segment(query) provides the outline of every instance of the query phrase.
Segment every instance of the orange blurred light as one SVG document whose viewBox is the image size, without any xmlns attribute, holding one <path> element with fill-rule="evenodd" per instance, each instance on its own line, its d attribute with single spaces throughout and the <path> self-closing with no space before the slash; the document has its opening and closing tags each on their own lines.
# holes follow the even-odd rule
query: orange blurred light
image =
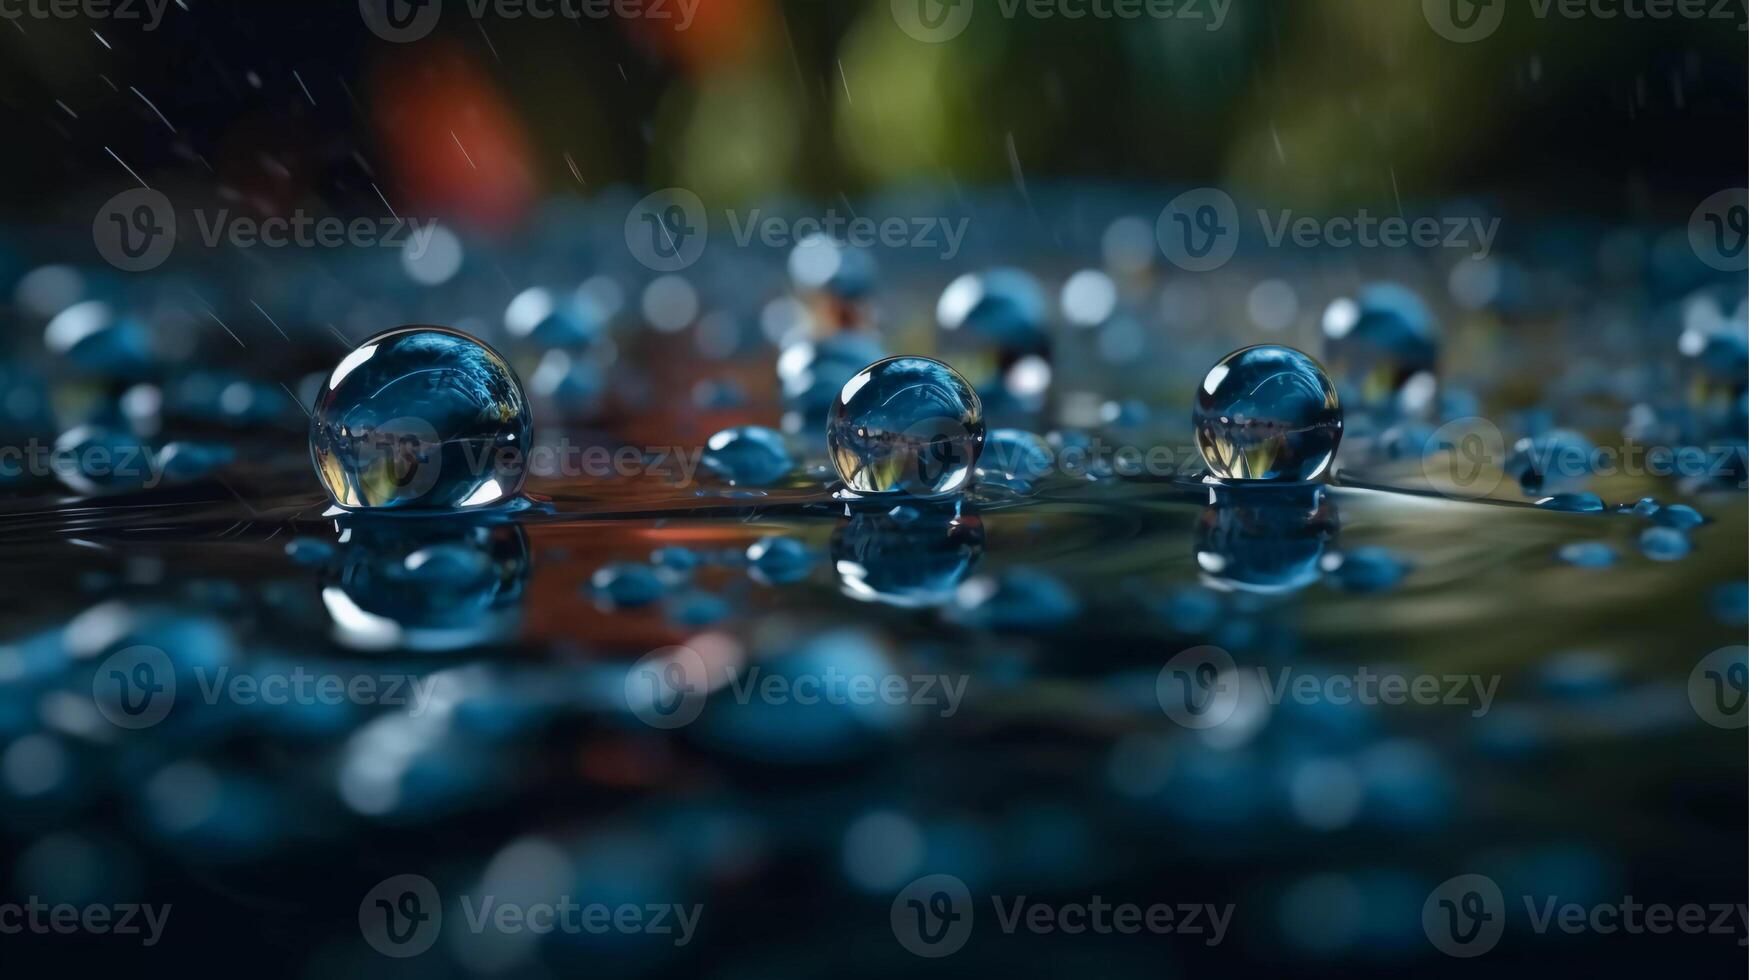
<svg viewBox="0 0 1749 980">
<path fill-rule="evenodd" d="M 473 57 L 452 42 L 436 41 L 393 53 L 375 66 L 368 79 L 370 108 L 395 183 L 384 190 L 402 217 L 447 217 L 487 232 L 502 232 L 519 222 L 533 201 L 537 190 L 529 139 L 513 108 Z"/>
<path fill-rule="evenodd" d="M 697 5 L 690 25 L 677 17 L 664 20 L 646 16 L 630 19 L 630 26 L 635 33 L 661 52 L 681 62 L 693 75 L 706 74 L 749 62 L 762 48 L 762 43 L 774 30 L 774 13 L 770 0 L 691 0 Z"/>
</svg>

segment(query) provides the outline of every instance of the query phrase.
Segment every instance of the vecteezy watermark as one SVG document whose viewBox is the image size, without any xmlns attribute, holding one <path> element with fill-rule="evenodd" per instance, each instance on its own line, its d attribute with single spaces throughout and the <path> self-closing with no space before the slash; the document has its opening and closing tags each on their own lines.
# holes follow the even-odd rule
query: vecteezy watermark
<svg viewBox="0 0 1749 980">
<path fill-rule="evenodd" d="M 1541 21 L 1553 19 L 1573 20 L 1592 19 L 1608 21 L 1705 20 L 1737 21 L 1739 32 L 1749 29 L 1745 16 L 1745 0 L 1528 0 L 1527 4 L 1522 0 L 1422 0 L 1422 10 L 1427 23 L 1439 36 L 1456 43 L 1471 43 L 1491 37 L 1503 24 L 1509 7 L 1519 11 L 1527 10 L 1534 19 Z"/>
<path fill-rule="evenodd" d="M 669 938 L 676 947 L 687 946 L 695 936 L 703 911 L 702 904 L 588 902 L 564 894 L 541 902 L 506 901 L 496 896 L 463 894 L 459 899 L 464 928 L 476 935 L 487 933 L 545 935 L 555 933 L 570 935 L 639 934 Z M 422 875 L 408 874 L 393 876 L 374 886 L 359 904 L 358 919 L 364 940 L 381 954 L 396 958 L 409 958 L 427 951 L 443 931 L 442 901 L 436 886 Z"/>
<path fill-rule="evenodd" d="M 1433 488 L 1448 497 L 1477 499 L 1490 496 L 1509 476 L 1530 473 L 1540 474 L 1543 482 L 1558 484 L 1612 476 L 1676 478 L 1749 488 L 1749 447 L 1739 443 L 1673 446 L 1626 441 L 1618 445 L 1595 446 L 1575 441 L 1520 439 L 1508 450 L 1499 427 L 1484 417 L 1467 417 L 1444 423 L 1423 443 L 1421 455 L 1423 474 Z"/>
<path fill-rule="evenodd" d="M 368 891 L 360 903 L 357 917 L 363 939 L 376 951 L 392 958 L 411 958 L 424 953 L 435 943 L 441 933 L 443 914 L 441 899 L 435 885 L 427 878 L 414 874 L 402 874 L 385 879 Z"/>
<path fill-rule="evenodd" d="M 1472 717 L 1481 717 L 1489 711 L 1501 679 L 1498 675 L 1408 673 L 1376 670 L 1363 665 L 1351 673 L 1306 673 L 1287 665 L 1273 670 L 1260 666 L 1242 669 L 1225 649 L 1213 646 L 1197 646 L 1178 653 L 1163 666 L 1156 676 L 1156 698 L 1162 710 L 1176 723 L 1196 731 L 1217 728 L 1232 720 L 1249 697 L 1270 705 L 1295 704 L 1456 706 L 1467 709 Z"/>
<path fill-rule="evenodd" d="M 970 220 L 966 217 L 845 215 L 832 208 L 817 216 L 787 217 L 755 209 L 745 212 L 725 209 L 722 217 L 737 248 L 762 247 L 785 251 L 812 237 L 821 236 L 855 248 L 915 249 L 934 253 L 945 261 L 959 255 Z M 669 274 L 686 268 L 699 260 L 710 237 L 710 221 L 705 206 L 696 193 L 684 188 L 669 188 L 650 193 L 631 208 L 624 223 L 625 242 L 634 258 L 651 270 Z"/>
<path fill-rule="evenodd" d="M 1699 204 L 1691 216 L 1688 229 L 1689 240 L 1694 253 L 1707 265 L 1722 272 L 1742 272 L 1749 269 L 1749 189 L 1739 187 L 1722 190 L 1710 196 Z"/>
<path fill-rule="evenodd" d="M 883 673 L 845 670 L 832 665 L 819 672 L 770 674 L 757 665 L 740 674 L 720 669 L 715 677 L 703 657 L 690 647 L 666 647 L 646 653 L 629 667 L 622 683 L 626 704 L 635 716 L 654 728 L 671 729 L 685 726 L 700 717 L 710 691 L 724 686 L 737 704 L 855 707 L 906 706 L 925 709 L 945 719 L 955 716 L 962 705 L 970 678 L 964 675 Z"/>
<path fill-rule="evenodd" d="M 1234 0 L 891 0 L 892 15 L 901 30 L 914 39 L 927 43 L 942 43 L 959 36 L 969 25 L 977 2 L 1007 20 L 1022 18 L 1041 20 L 1144 20 L 1177 21 L 1201 25 L 1206 32 L 1219 31 L 1224 25 Z"/>
<path fill-rule="evenodd" d="M 309 671 L 300 665 L 287 670 L 257 670 L 246 673 L 234 672 L 228 665 L 212 669 L 197 666 L 193 671 L 200 702 L 210 707 L 224 702 L 241 706 L 332 706 L 344 704 L 404 707 L 412 717 L 426 713 L 435 692 L 437 678 L 397 673 L 344 675 Z M 93 699 L 101 715 L 120 728 L 135 730 L 151 727 L 165 720 L 178 701 L 178 678 L 172 661 L 162 650 L 148 646 L 134 646 L 117 651 L 100 664 L 93 678 Z"/>
<path fill-rule="evenodd" d="M 1191 937 L 1212 948 L 1224 940 L 1236 906 L 1189 902 L 1111 902 L 1096 894 L 1083 901 L 1040 901 L 1025 895 L 990 895 L 997 930 L 1008 936 L 1016 933 L 1107 936 L 1147 934 Z M 924 958 L 941 958 L 959 951 L 970 938 L 976 916 L 975 901 L 966 883 L 954 875 L 934 874 L 915 879 L 897 894 L 889 909 L 889 921 L 896 939 L 907 951 Z"/>
<path fill-rule="evenodd" d="M 1557 895 L 1520 895 L 1526 921 L 1534 933 L 1596 934 L 1715 935 L 1732 937 L 1738 946 L 1749 946 L 1749 905 L 1742 903 L 1644 903 L 1627 894 L 1618 901 L 1588 904 L 1562 901 Z M 1498 944 L 1517 903 L 1509 904 L 1498 884 L 1487 876 L 1473 873 L 1455 876 L 1436 887 L 1424 902 L 1421 918 L 1425 934 L 1434 947 L 1452 957 L 1471 958 L 1486 954 Z"/>
<path fill-rule="evenodd" d="M 47 19 L 132 22 L 142 22 L 141 30 L 154 32 L 160 25 L 172 0 L 0 0 L 0 19 L 15 21 L 24 19 L 41 20 Z"/>
<path fill-rule="evenodd" d="M 147 903 L 81 904 L 44 902 L 34 895 L 21 902 L 0 902 L 0 935 L 96 935 L 138 937 L 142 947 L 155 947 L 160 941 L 173 906 L 168 903 L 157 905 Z"/>
<path fill-rule="evenodd" d="M 195 209 L 192 213 L 199 243 L 210 250 L 225 245 L 234 248 L 403 248 L 413 261 L 423 257 L 437 228 L 437 221 L 398 217 L 345 219 L 333 216 L 314 216 L 299 210 L 287 216 L 254 217 L 232 213 L 229 209 Z M 147 188 L 137 188 L 114 195 L 100 208 L 93 222 L 93 241 L 100 256 L 116 268 L 130 272 L 150 271 L 168 260 L 178 241 L 179 218 L 168 196 Z"/>
<path fill-rule="evenodd" d="M 678 31 L 690 29 L 702 0 L 467 0 L 461 6 L 471 18 L 479 22 L 489 17 L 510 21 L 525 19 L 540 21 L 560 20 L 577 21 L 614 19 L 623 21 L 644 20 L 667 25 Z M 380 38 L 395 43 L 410 43 L 428 36 L 439 23 L 443 7 L 442 0 L 360 0 L 360 12 L 367 27 Z"/>
<path fill-rule="evenodd" d="M 1749 726 L 1749 646 L 1730 646 L 1713 651 L 1700 661 L 1691 672 L 1687 686 L 1689 701 L 1698 716 L 1707 723 L 1723 729 L 1741 729 Z"/>
<path fill-rule="evenodd" d="M 1476 216 L 1418 217 L 1376 215 L 1364 208 L 1351 215 L 1317 216 L 1298 214 L 1291 209 L 1257 209 L 1255 215 L 1267 248 L 1336 249 L 1457 249 L 1478 260 L 1487 258 L 1499 231 L 1500 219 Z M 1163 208 L 1156 222 L 1156 240 L 1167 259 L 1184 271 L 1205 272 L 1220 268 L 1233 258 L 1243 235 L 1243 218 L 1232 197 L 1219 188 L 1203 187 L 1181 193 Z"/>
</svg>

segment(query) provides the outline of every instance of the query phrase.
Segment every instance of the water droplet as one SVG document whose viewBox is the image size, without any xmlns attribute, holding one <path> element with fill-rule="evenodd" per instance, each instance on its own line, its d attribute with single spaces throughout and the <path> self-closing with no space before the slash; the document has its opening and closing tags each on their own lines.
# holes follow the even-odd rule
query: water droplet
<svg viewBox="0 0 1749 980">
<path fill-rule="evenodd" d="M 1678 530 L 1685 530 L 1705 524 L 1707 519 L 1691 506 L 1680 504 L 1674 504 L 1658 509 L 1653 516 L 1654 522 L 1662 527 L 1674 528 Z"/>
<path fill-rule="evenodd" d="M 518 495 L 524 479 L 523 453 L 529 441 L 530 419 L 521 385 L 506 362 L 488 347 L 460 332 L 438 327 L 404 327 L 376 336 L 345 357 L 324 384 L 311 420 L 311 455 L 320 479 L 335 501 L 345 507 L 367 509 L 458 509 L 495 505 Z"/>
<path fill-rule="evenodd" d="M 756 580 L 772 585 L 793 583 L 807 577 L 814 563 L 814 555 L 803 543 L 795 539 L 779 536 L 768 536 L 748 546 L 746 557 L 751 574 Z"/>
<path fill-rule="evenodd" d="M 1677 561 L 1687 556 L 1692 549 L 1691 543 L 1681 531 L 1667 527 L 1653 527 L 1643 531 L 1638 541 L 1642 552 L 1650 560 L 1666 562 Z"/>
<path fill-rule="evenodd" d="M 1558 550 L 1558 558 L 1565 563 L 1584 568 L 1601 568 L 1608 567 L 1616 563 L 1618 557 L 1614 548 L 1600 541 L 1571 542 Z"/>
<path fill-rule="evenodd" d="M 1563 493 L 1541 499 L 1536 502 L 1537 507 L 1555 511 L 1581 513 L 1602 513 L 1605 509 L 1604 503 L 1596 494 L 1586 493 Z"/>
<path fill-rule="evenodd" d="M 782 433 L 762 426 L 740 426 L 719 431 L 709 438 L 701 463 L 712 473 L 731 484 L 750 486 L 770 486 L 779 482 L 793 470 L 795 463 Z"/>
<path fill-rule="evenodd" d="M 149 487 L 156 482 L 152 452 L 145 443 L 126 432 L 97 425 L 82 425 L 66 431 L 55 442 L 51 468 L 62 483 L 81 495 L 134 490 Z"/>
<path fill-rule="evenodd" d="M 1591 441 L 1574 431 L 1555 429 L 1518 441 L 1506 463 L 1505 470 L 1508 475 L 1517 480 L 1526 495 L 1578 489 L 1592 475 L 1597 451 Z"/>
<path fill-rule="evenodd" d="M 1208 373 L 1197 393 L 1193 413 L 1199 448 L 1212 474 L 1219 479 L 1288 482 L 1313 480 L 1329 468 L 1342 434 L 1343 416 L 1334 385 L 1319 365 L 1306 354 L 1288 347 L 1263 345 L 1245 348 L 1228 355 Z"/>
<path fill-rule="evenodd" d="M 1072 620 L 1079 612 L 1080 604 L 1072 591 L 1052 575 L 1037 569 L 1013 568 L 994 579 L 979 577 L 964 582 L 956 592 L 952 618 L 966 625 L 990 629 L 1040 629 L 1060 626 Z"/>
<path fill-rule="evenodd" d="M 633 608 L 650 604 L 660 598 L 666 590 L 656 570 L 649 565 L 625 562 L 618 562 L 601 567 L 592 576 L 591 585 L 598 595 L 620 608 Z"/>
<path fill-rule="evenodd" d="M 1337 298 L 1326 310 L 1322 321 L 1327 361 L 1340 382 L 1344 401 L 1375 413 L 1389 414 L 1399 411 L 1416 415 L 1430 404 L 1436 392 L 1435 371 L 1438 353 L 1438 332 L 1434 317 L 1420 297 L 1411 289 L 1391 282 L 1367 286 L 1354 297 Z"/>
<path fill-rule="evenodd" d="M 1375 547 L 1361 547 L 1342 553 L 1334 568 L 1330 572 L 1335 584 L 1346 591 L 1360 593 L 1384 592 L 1393 589 L 1407 576 L 1410 569 L 1407 563 L 1387 549 Z"/>
<path fill-rule="evenodd" d="M 864 368 L 844 384 L 831 409 L 827 434 L 832 460 L 849 490 L 859 494 L 905 494 L 921 497 L 946 495 L 961 490 L 970 479 L 984 444 L 985 429 L 981 402 L 969 383 L 949 366 L 929 358 L 904 355 L 879 361 Z"/>
</svg>

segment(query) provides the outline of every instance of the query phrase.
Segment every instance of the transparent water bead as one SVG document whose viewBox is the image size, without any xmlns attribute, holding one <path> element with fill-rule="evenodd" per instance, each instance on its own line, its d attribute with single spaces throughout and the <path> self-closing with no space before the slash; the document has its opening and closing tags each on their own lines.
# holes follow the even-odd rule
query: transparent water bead
<svg viewBox="0 0 1749 980">
<path fill-rule="evenodd" d="M 1209 371 L 1196 395 L 1193 418 L 1199 449 L 1212 475 L 1223 480 L 1302 482 L 1313 480 L 1326 470 L 1335 455 L 1343 430 L 1343 413 L 1333 383 L 1317 362 L 1300 351 L 1283 346 L 1265 345 L 1244 348 L 1229 355 Z"/>
<path fill-rule="evenodd" d="M 1430 406 L 1437 392 L 1435 369 L 1438 355 L 1438 329 L 1432 313 L 1415 291 L 1395 283 L 1380 283 L 1365 287 L 1354 297 L 1338 298 L 1327 308 L 1322 321 L 1327 362 L 1342 386 L 1343 396 L 1353 404 L 1376 412 L 1396 410 L 1416 414 Z"/>
<path fill-rule="evenodd" d="M 794 467 L 795 461 L 781 432 L 761 426 L 739 426 L 720 431 L 711 436 L 702 457 L 702 466 L 729 483 L 746 486 L 771 486 L 783 480 Z"/>
<path fill-rule="evenodd" d="M 337 504 L 353 509 L 464 509 L 495 505 L 518 495 L 526 473 L 522 458 L 529 440 L 530 418 L 521 384 L 501 355 L 461 332 L 439 327 L 414 326 L 395 329 L 374 337 L 346 356 L 325 382 L 317 398 L 311 421 L 311 455 L 320 479 Z"/>
<path fill-rule="evenodd" d="M 900 494 L 922 497 L 942 496 L 961 490 L 968 482 L 984 445 L 985 429 L 982 406 L 970 383 L 948 365 L 922 356 L 901 356 L 881 360 L 862 369 L 845 383 L 830 410 L 827 434 L 831 458 L 846 486 L 857 494 Z"/>
</svg>

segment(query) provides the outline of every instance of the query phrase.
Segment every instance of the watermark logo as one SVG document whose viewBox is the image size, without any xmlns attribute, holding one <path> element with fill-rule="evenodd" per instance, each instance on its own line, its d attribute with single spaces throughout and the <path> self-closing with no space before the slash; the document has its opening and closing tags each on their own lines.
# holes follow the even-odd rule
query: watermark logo
<svg viewBox="0 0 1749 980">
<path fill-rule="evenodd" d="M 1179 652 L 1163 666 L 1156 677 L 1156 697 L 1164 712 L 1174 721 L 1184 727 L 1195 730 L 1214 728 L 1226 723 L 1239 705 L 1241 686 L 1236 665 L 1230 654 L 1222 648 L 1211 646 L 1198 646 Z"/>
<path fill-rule="evenodd" d="M 1471 43 L 1485 39 L 1497 31 L 1504 19 L 1507 0 L 1422 0 L 1423 15 L 1434 31 L 1447 40 L 1457 43 Z"/>
<path fill-rule="evenodd" d="M 171 0 L 0 0 L 0 19 L 16 21 L 22 19 L 48 19 L 102 21 L 144 21 L 140 28 L 147 32 L 155 31 L 161 24 Z"/>
<path fill-rule="evenodd" d="M 660 273 L 678 272 L 695 263 L 703 253 L 709 234 L 708 219 L 704 205 L 698 195 L 687 189 L 675 187 L 657 191 L 640 200 L 628 213 L 624 227 L 625 241 L 632 255 L 647 268 Z"/>
<path fill-rule="evenodd" d="M 1690 674 L 1687 687 L 1689 701 L 1698 716 L 1709 724 L 1727 730 L 1749 727 L 1749 650 L 1747 646 L 1732 646 L 1715 650 L 1700 661 Z"/>
<path fill-rule="evenodd" d="M 1511 908 L 1496 881 L 1484 875 L 1471 873 L 1455 876 L 1434 889 L 1424 903 L 1422 916 L 1424 932 L 1434 947 L 1455 958 L 1476 958 L 1493 950 L 1502 938 L 1508 918 L 1521 903 L 1525 922 L 1533 934 L 1660 935 L 1671 933 L 1731 937 L 1739 947 L 1749 946 L 1749 905 L 1740 902 L 1686 903 L 1643 902 L 1628 894 L 1616 900 L 1584 904 L 1549 894 L 1523 894 L 1515 897 Z"/>
<path fill-rule="evenodd" d="M 923 958 L 940 958 L 958 952 L 970 938 L 975 912 L 971 894 L 964 881 L 951 874 L 933 874 L 914 880 L 896 896 L 890 908 L 890 925 L 899 943 L 910 952 Z"/>
<path fill-rule="evenodd" d="M 1232 258 L 1237 248 L 1240 234 L 1238 209 L 1231 196 L 1219 189 L 1206 187 L 1188 191 L 1175 197 L 1161 212 L 1156 223 L 1156 239 L 1167 259 L 1184 271 L 1205 272 L 1221 268 Z"/>
<path fill-rule="evenodd" d="M 1242 704 L 1257 708 L 1259 699 L 1269 705 L 1291 704 L 1460 706 L 1468 708 L 1473 718 L 1488 713 L 1501 681 L 1498 675 L 1404 673 L 1361 666 L 1353 672 L 1307 673 L 1288 665 L 1272 670 L 1261 666 L 1241 668 L 1226 650 L 1212 646 L 1198 646 L 1174 655 L 1156 676 L 1156 697 L 1161 708 L 1174 722 L 1193 730 L 1215 729 L 1231 721 Z"/>
<path fill-rule="evenodd" d="M 1477 216 L 1380 215 L 1363 208 L 1351 214 L 1320 216 L 1298 214 L 1292 209 L 1257 209 L 1254 214 L 1264 245 L 1271 249 L 1295 248 L 1309 250 L 1389 249 L 1456 250 L 1478 260 L 1488 257 L 1499 231 L 1500 219 Z M 1220 188 L 1204 187 L 1181 193 L 1163 209 L 1156 222 L 1156 239 L 1167 260 L 1187 272 L 1209 272 L 1223 267 L 1234 256 L 1243 234 L 1242 217 L 1232 197 Z"/>
<path fill-rule="evenodd" d="M 1697 257 L 1711 268 L 1725 272 L 1741 272 L 1749 270 L 1749 188 L 1730 188 L 1713 194 L 1701 203 L 1692 214 L 1688 228 L 1689 241 Z"/>
<path fill-rule="evenodd" d="M 169 257 L 176 243 L 176 214 L 167 196 L 150 188 L 136 188 L 114 195 L 99 210 L 93 222 L 93 239 L 99 255 L 112 266 L 126 272 L 143 272 L 157 268 Z"/>
<path fill-rule="evenodd" d="M 140 946 L 150 948 L 159 944 L 173 906 L 167 903 L 160 905 L 132 903 L 75 905 L 68 903 L 49 904 L 31 895 L 25 902 L 0 902 L 0 936 L 28 933 L 36 935 L 91 935 L 140 937 Z"/>
<path fill-rule="evenodd" d="M 977 461 L 980 445 L 959 418 L 946 416 L 937 416 L 923 419 L 907 427 L 893 448 L 897 455 L 886 462 L 872 465 L 898 466 L 897 483 L 905 492 L 914 496 L 928 497 L 963 486 L 970 477 L 971 469 Z"/>
<path fill-rule="evenodd" d="M 1422 921 L 1424 932 L 1434 947 L 1452 957 L 1469 958 L 1486 954 L 1498 944 L 1505 927 L 1505 901 L 1499 886 L 1491 879 L 1481 874 L 1464 874 L 1448 879 L 1430 893 L 1423 906 Z"/>
<path fill-rule="evenodd" d="M 1749 29 L 1743 21 L 1741 0 L 1529 0 L 1519 11 L 1527 10 L 1537 21 L 1591 19 L 1603 21 L 1723 20 L 1738 21 L 1739 32 Z M 1472 43 L 1491 37 L 1503 23 L 1509 0 L 1422 0 L 1423 15 L 1436 34 L 1455 43 Z"/>
<path fill-rule="evenodd" d="M 437 940 L 441 931 L 443 915 L 439 893 L 431 880 L 416 874 L 402 874 L 385 879 L 366 893 L 358 908 L 358 922 L 365 941 L 378 952 L 393 958 L 411 958 L 426 952 Z"/>
<path fill-rule="evenodd" d="M 1111 20 L 1134 21 L 1143 19 L 1197 23 L 1207 32 L 1219 31 L 1225 23 L 1234 0 L 994 0 L 994 8 L 1000 17 L 1011 20 L 1023 17 L 1036 20 Z M 892 0 L 892 14 L 901 29 L 914 39 L 927 43 L 941 43 L 952 39 L 964 31 L 973 14 L 973 0 Z"/>
<path fill-rule="evenodd" d="M 368 248 L 404 249 L 412 262 L 423 258 L 437 229 L 437 221 L 397 217 L 346 219 L 334 216 L 317 216 L 301 211 L 261 218 L 234 214 L 228 209 L 192 211 L 199 244 L 206 248 Z M 92 226 L 94 244 L 99 255 L 113 266 L 128 273 L 153 270 L 167 261 L 177 243 L 178 216 L 172 202 L 162 192 L 138 187 L 112 197 L 98 211 Z"/>
<path fill-rule="evenodd" d="M 953 39 L 963 33 L 972 18 L 975 0 L 891 0 L 892 14 L 900 29 L 914 39 L 926 43 L 942 43 Z"/>
<path fill-rule="evenodd" d="M 1486 418 L 1467 417 L 1447 422 L 1436 429 L 1425 445 L 1421 458 L 1423 475 L 1434 489 L 1447 497 L 1463 499 L 1479 499 L 1492 495 L 1504 478 L 1505 445 L 1501 431 Z"/>
<path fill-rule="evenodd" d="M 1077 901 L 1043 901 L 1023 895 L 989 895 L 996 927 L 1004 935 L 1027 933 L 1036 935 L 1099 936 L 1148 934 L 1193 937 L 1211 948 L 1225 939 L 1236 906 L 1196 902 L 1113 902 L 1098 894 Z M 935 874 L 915 880 L 896 896 L 889 912 L 893 934 L 908 951 L 925 958 L 941 958 L 959 951 L 971 937 L 975 915 L 973 897 L 964 882 L 953 875 Z"/>
<path fill-rule="evenodd" d="M 645 724 L 657 729 L 675 729 L 693 723 L 703 711 L 710 688 L 709 668 L 703 657 L 695 650 L 681 645 L 657 649 L 642 656 L 628 669 L 623 681 L 623 692 L 629 710 Z"/>
<path fill-rule="evenodd" d="M 441 0 L 359 0 L 361 16 L 368 28 L 379 37 L 392 43 L 410 43 L 427 37 L 435 28 L 442 14 Z"/>
<path fill-rule="evenodd" d="M 121 728 L 135 730 L 152 727 L 168 716 L 176 701 L 177 680 L 173 664 L 163 650 L 142 645 L 128 647 L 114 653 L 100 665 L 93 679 L 93 700 L 100 713 L 113 724 Z"/>
</svg>

